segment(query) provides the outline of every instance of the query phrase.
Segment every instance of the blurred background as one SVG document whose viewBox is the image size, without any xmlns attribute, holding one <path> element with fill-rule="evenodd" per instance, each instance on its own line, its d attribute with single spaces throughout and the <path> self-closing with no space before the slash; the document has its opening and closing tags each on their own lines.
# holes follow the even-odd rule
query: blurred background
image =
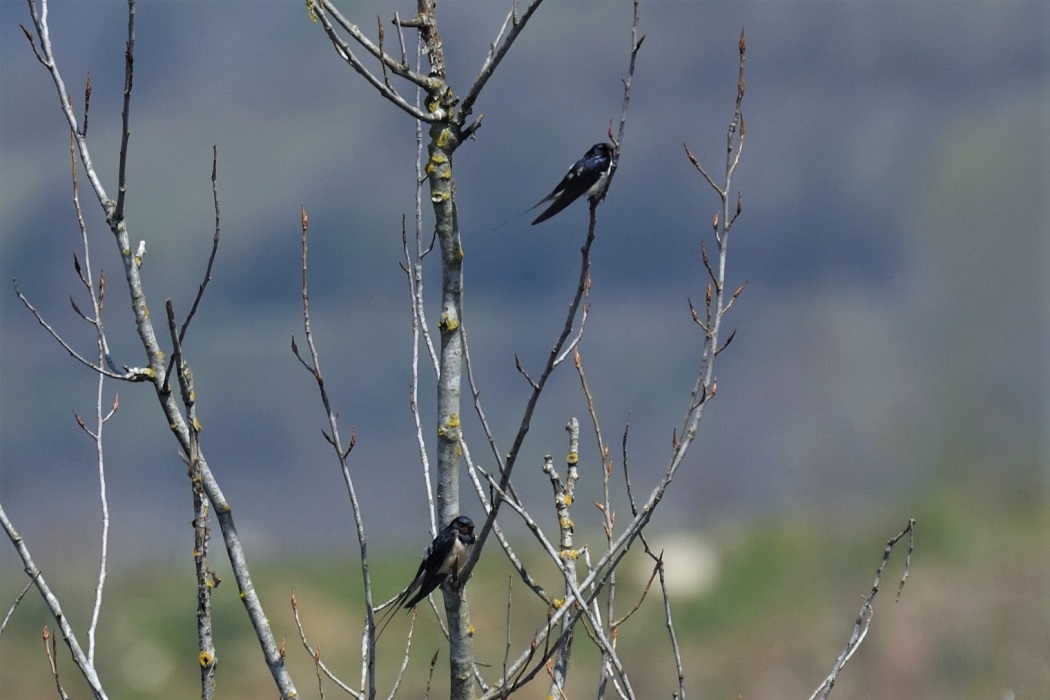
<svg viewBox="0 0 1050 700">
<path fill-rule="evenodd" d="M 808 697 L 846 641 L 886 539 L 917 518 L 917 549 L 902 600 L 890 601 L 900 565 L 891 564 L 870 637 L 836 687 L 835 696 L 855 698 L 1050 698 L 1050 533 L 1048 437 L 1050 98 L 1050 10 L 1040 2 L 662 2 L 642 3 L 640 52 L 619 171 L 599 214 L 590 316 L 581 350 L 606 438 L 616 446 L 630 417 L 630 472 L 644 494 L 662 472 L 694 380 L 701 342 L 686 299 L 702 300 L 706 279 L 698 250 L 718 201 L 682 153 L 684 141 L 713 174 L 722 171 L 735 89 L 739 30 L 747 29 L 746 144 L 733 189 L 742 191 L 743 211 L 730 240 L 729 283 L 749 285 L 726 321 L 738 334 L 717 365 L 719 392 L 650 532 L 681 557 L 669 561 L 690 689 L 707 697 Z M 352 679 L 361 611 L 352 516 L 336 463 L 320 432 L 326 425 L 316 387 L 288 349 L 293 334 L 302 342 L 299 207 L 310 212 L 313 315 L 326 381 L 346 434 L 357 429 L 352 465 L 382 596 L 405 584 L 431 534 L 409 403 L 411 336 L 407 283 L 401 269 L 401 218 L 414 210 L 414 124 L 342 63 L 301 2 L 139 3 L 127 202 L 132 241 L 145 240 L 147 300 L 156 317 L 168 297 L 184 315 L 203 275 L 214 226 L 210 177 L 212 146 L 217 145 L 222 239 L 212 282 L 184 346 L 195 376 L 204 450 L 230 502 L 277 634 L 297 640 L 286 601 L 292 586 L 313 610 L 312 628 Z M 528 393 L 513 360 L 537 372 L 559 330 L 574 287 L 587 216 L 582 202 L 536 228 L 523 215 L 618 118 L 630 44 L 630 4 L 579 1 L 543 5 L 486 88 L 476 108 L 485 124 L 457 153 L 455 173 L 466 268 L 465 322 L 485 410 L 504 452 L 509 448 Z M 119 392 L 121 409 L 106 428 L 111 578 L 99 633 L 101 674 L 122 697 L 181 697 L 195 692 L 191 504 L 185 468 L 148 387 L 109 383 L 106 402 Z M 96 379 L 47 336 L 8 287 L 0 297 L 0 498 L 82 635 L 90 609 L 101 527 L 94 450 L 73 419 L 93 413 Z M 70 311 L 69 299 L 88 307 L 71 264 L 81 245 L 71 203 L 68 133 L 53 86 L 17 26 L 31 23 L 25 4 L 1 0 L 0 11 L 0 266 L 59 333 L 88 357 L 95 351 L 90 329 Z M 78 114 L 86 75 L 93 83 L 89 135 L 96 172 L 115 197 L 127 5 L 109 0 L 51 4 L 51 39 Z M 518 487 L 535 514 L 555 523 L 541 457 L 566 453 L 565 421 L 587 413 L 573 369 L 564 367 L 548 387 L 516 473 Z M 462 95 L 474 78 L 508 5 L 444 0 L 438 10 L 452 85 Z M 22 698 L 53 692 L 38 634 L 47 614 L 31 592 L 0 639 L 0 683 Z M 107 328 L 117 363 L 142 365 L 117 253 L 94 200 L 82 182 L 94 268 L 108 273 Z M 273 695 L 253 644 L 232 583 L 219 589 L 220 650 L 229 698 Z M 634 642 L 645 695 L 666 698 L 675 687 L 658 605 L 650 599 L 645 620 L 625 625 L 622 644 Z M 502 648 L 507 569 L 492 549 L 470 587 L 495 607 L 475 612 L 480 647 Z M 579 540 L 601 550 L 599 456 L 587 438 L 575 516 Z M 353 2 L 343 11 L 371 35 L 396 12 L 409 17 L 413 3 Z M 0 605 L 5 611 L 26 583 L 11 546 L 0 547 Z M 494 463 L 466 401 L 465 434 L 482 466 Z M 313 683 L 308 656 L 290 650 L 302 693 Z M 523 606 L 515 632 L 526 642 L 542 613 Z M 428 312 L 437 319 L 437 260 L 428 258 Z M 433 425 L 433 379 L 427 372 L 420 392 L 426 426 Z M 507 526 L 540 572 L 543 564 L 507 512 Z M 641 584 L 624 576 L 623 609 Z M 465 493 L 463 512 L 480 518 L 478 502 Z M 422 685 L 428 650 L 411 667 Z M 580 675 L 576 692 L 593 693 L 594 679 Z M 616 505 L 627 518 L 622 484 L 615 482 Z M 416 626 L 435 632 L 428 614 Z"/>
</svg>

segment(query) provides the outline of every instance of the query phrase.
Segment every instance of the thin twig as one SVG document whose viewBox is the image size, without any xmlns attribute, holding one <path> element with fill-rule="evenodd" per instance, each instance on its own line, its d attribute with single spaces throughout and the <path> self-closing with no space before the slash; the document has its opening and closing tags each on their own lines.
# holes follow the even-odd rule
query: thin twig
<svg viewBox="0 0 1050 700">
<path fill-rule="evenodd" d="M 180 328 L 177 338 L 180 344 L 184 341 L 189 326 L 197 311 L 207 286 L 211 280 L 214 262 L 216 258 L 220 240 L 220 209 L 217 182 L 217 146 L 213 145 L 213 156 L 211 172 L 214 217 L 215 221 L 211 248 L 204 275 L 190 309 Z M 175 356 L 173 355 L 168 364 L 165 374 L 165 384 L 167 382 L 173 367 Z"/>
<path fill-rule="evenodd" d="M 676 700 L 685 700 L 686 696 L 685 685 L 685 675 L 682 663 L 681 653 L 673 622 L 669 596 L 667 588 L 665 572 L 661 554 L 657 566 L 663 602 L 665 625 L 668 631 L 674 659 L 678 684 L 678 694 Z M 651 552 L 646 544 L 646 551 L 652 556 Z"/>
<path fill-rule="evenodd" d="M 502 664 L 502 673 L 499 685 L 501 689 L 500 698 L 506 698 L 507 681 L 508 675 L 508 663 L 511 647 L 511 619 L 512 605 L 513 577 L 508 577 L 508 585 L 505 627 L 506 631 L 505 638 L 505 646 Z"/>
<path fill-rule="evenodd" d="M 44 319 L 40 313 L 29 301 L 21 291 L 15 279 L 14 286 L 16 296 L 44 329 L 71 357 L 81 364 L 95 372 L 109 378 L 132 382 L 152 381 L 152 376 L 149 370 L 144 368 L 133 368 L 125 367 L 125 372 L 122 374 L 114 372 L 100 365 L 95 364 L 82 356 L 65 341 Z"/>
<path fill-rule="evenodd" d="M 345 692 L 358 700 L 365 696 L 352 688 L 334 674 L 321 659 L 320 649 L 311 646 L 307 639 L 305 630 L 300 617 L 296 595 L 293 589 L 291 595 L 290 602 L 294 618 L 303 647 L 313 660 L 316 668 L 321 673 Z"/>
<path fill-rule="evenodd" d="M 725 196 L 724 190 L 716 184 L 712 178 L 703 167 L 695 155 L 691 151 L 685 143 L 682 144 L 686 155 L 689 160 L 697 170 L 704 178 L 707 182 L 721 197 Z"/>
<path fill-rule="evenodd" d="M 637 55 L 645 39 L 645 35 L 639 36 L 638 32 L 639 18 L 639 0 L 634 0 L 633 7 L 630 56 L 627 76 L 622 81 L 624 90 L 621 108 L 621 112 L 617 135 L 613 136 L 610 124 L 608 137 L 613 141 L 614 151 L 613 162 L 602 193 L 598 196 L 599 200 L 604 198 L 610 187 L 619 163 L 620 150 L 625 133 L 632 86 L 636 65 Z"/>
<path fill-rule="evenodd" d="M 402 217 L 402 236 L 405 272 L 409 287 L 413 339 L 412 350 L 410 397 L 410 407 L 416 427 L 416 440 L 422 468 L 429 515 L 431 536 L 436 537 L 438 530 L 438 520 L 431 477 L 431 467 L 418 404 L 419 374 L 419 354 L 421 342 L 425 344 L 435 377 L 440 377 L 440 364 L 427 322 L 424 299 L 423 270 L 423 260 L 433 247 L 423 249 L 423 218 L 422 214 L 423 188 L 426 179 L 423 152 L 423 122 L 415 120 L 416 155 L 415 159 L 414 224 L 415 254 L 410 256 L 406 226 Z M 417 41 L 416 66 L 418 70 L 422 63 L 422 43 Z M 418 108 L 423 98 L 422 89 L 417 86 L 415 93 L 415 103 Z M 399 24 L 398 31 L 400 37 L 402 32 Z"/>
<path fill-rule="evenodd" d="M 125 78 L 123 96 L 121 142 L 118 164 L 118 192 L 113 217 L 116 221 L 124 222 L 124 215 L 127 186 L 127 168 L 128 146 L 130 135 L 130 111 L 134 72 L 135 22 L 135 0 L 128 0 L 128 28 L 125 55 Z"/>
<path fill-rule="evenodd" d="M 428 675 L 425 689 L 424 698 L 425 699 L 429 698 L 430 690 L 436 664 L 438 658 L 439 652 L 435 651 L 430 661 Z"/>
<path fill-rule="evenodd" d="M 57 657 L 57 643 L 46 624 L 42 630 L 42 638 L 44 645 L 45 653 L 48 659 L 51 672 L 55 682 L 57 691 L 60 697 L 64 700 L 68 700 L 69 697 L 63 687 L 59 675 Z"/>
<path fill-rule="evenodd" d="M 348 43 L 338 33 L 329 18 L 330 15 L 355 41 L 380 60 L 385 69 L 388 68 L 396 74 L 425 89 L 433 89 L 435 84 L 433 79 L 410 70 L 405 66 L 384 53 L 363 34 L 358 27 L 345 18 L 329 0 L 319 0 L 315 4 L 317 15 L 337 54 L 354 70 L 359 74 L 385 98 L 415 119 L 429 123 L 439 121 L 443 115 L 430 114 L 409 103 L 391 86 L 375 75 L 361 62 Z"/>
<path fill-rule="evenodd" d="M 378 47 L 380 55 L 385 55 L 384 41 L 385 39 L 385 30 L 380 15 L 376 15 L 377 28 L 379 43 Z M 390 82 L 387 66 L 385 62 L 381 61 L 381 66 L 384 85 L 393 93 L 393 88 Z"/>
<path fill-rule="evenodd" d="M 212 271 L 220 240 L 220 207 L 217 183 L 217 146 L 213 145 L 213 156 L 211 174 L 214 216 L 214 229 L 212 244 L 203 279 L 198 286 L 198 290 L 190 309 L 179 331 L 179 338 L 180 342 L 185 340 L 187 330 L 197 310 L 207 286 L 212 278 Z"/>
<path fill-rule="evenodd" d="M 553 605 L 553 599 L 539 583 L 534 579 L 516 554 L 497 523 L 493 523 L 493 532 L 507 559 L 519 574 L 524 583 L 548 606 Z M 479 478 L 479 471 L 473 460 L 469 447 L 461 438 L 461 444 L 469 476 L 486 515 L 491 509 L 491 502 Z M 513 491 L 510 492 L 513 498 Z"/>
<path fill-rule="evenodd" d="M 327 442 L 332 446 L 338 462 L 351 504 L 360 551 L 360 568 L 363 581 L 366 613 L 366 629 L 369 639 L 367 654 L 368 695 L 372 697 L 375 691 L 375 626 L 372 591 L 367 552 L 367 543 L 360 505 L 349 469 L 348 457 L 356 443 L 356 432 L 352 430 L 349 440 L 345 447 L 340 434 L 337 414 L 332 407 L 322 375 L 319 355 L 315 344 L 310 312 L 308 248 L 309 221 L 306 209 L 301 208 L 301 260 L 302 280 L 301 293 L 303 308 L 304 333 L 308 348 L 309 362 L 302 357 L 293 337 L 292 342 L 292 351 L 302 364 L 311 372 L 317 385 L 328 423 L 328 432 L 321 431 Z"/>
<path fill-rule="evenodd" d="M 558 359 L 573 328 L 579 307 L 589 287 L 590 250 L 595 239 L 596 219 L 595 207 L 592 203 L 587 237 L 581 249 L 581 263 L 579 280 L 575 296 L 569 307 L 562 330 L 550 352 L 547 361 L 538 378 L 533 383 L 533 390 L 528 400 L 512 446 L 505 459 L 492 442 L 493 454 L 500 471 L 499 492 L 506 492 L 509 488 L 511 475 L 519 453 L 530 428 L 532 416 L 535 410 L 544 386 L 557 364 Z M 501 502 L 501 498 L 496 498 L 479 534 L 470 560 L 464 568 L 464 574 L 469 576 L 483 548 L 499 510 Z"/>
<path fill-rule="evenodd" d="M 9 609 L 3 620 L 0 624 L 0 637 L 2 637 L 4 631 L 10 619 L 28 591 L 33 587 L 33 580 L 30 580 L 15 599 Z"/>
<path fill-rule="evenodd" d="M 110 518 L 108 504 L 103 443 L 103 431 L 105 424 L 115 414 L 120 402 L 116 397 L 108 413 L 103 413 L 103 399 L 106 375 L 98 373 L 96 390 L 94 430 L 89 430 L 80 416 L 75 416 L 77 423 L 92 440 L 95 449 L 96 467 L 98 475 L 101 523 L 99 569 L 95 587 L 91 618 L 88 629 L 88 662 L 94 666 L 96 637 L 107 573 Z M 71 134 L 69 147 L 72 188 L 72 200 L 80 234 L 84 261 L 83 267 L 75 258 L 76 271 L 86 291 L 92 307 L 92 316 L 89 320 L 95 331 L 96 348 L 99 368 L 103 366 L 108 354 L 103 319 L 105 292 L 105 274 L 100 274 L 97 289 L 94 282 L 88 233 L 80 201 L 75 139 Z M 85 93 L 90 95 L 90 79 Z M 88 108 L 85 104 L 85 120 Z"/>
<path fill-rule="evenodd" d="M 410 657 L 413 640 L 414 627 L 416 619 L 414 610 L 410 618 L 410 626 L 406 637 L 405 648 L 397 675 L 392 685 L 388 700 L 393 700 L 403 680 Z M 433 665 L 431 668 L 431 675 L 433 672 Z"/>
<path fill-rule="evenodd" d="M 23 564 L 24 571 L 38 591 L 59 627 L 63 639 L 70 650 L 74 661 L 95 697 L 100 700 L 107 698 L 96 670 L 82 650 L 57 598 L 53 593 L 36 565 L 22 536 L 17 532 L 0 503 L 0 525 L 15 548 Z"/>
<path fill-rule="evenodd" d="M 516 13 L 516 8 L 513 4 L 496 37 L 476 78 L 465 94 L 461 106 L 461 113 L 464 117 L 472 113 L 473 107 L 481 92 L 495 70 L 506 55 L 524 28 L 535 11 L 539 8 L 543 0 L 532 0 L 520 15 Z M 476 123 L 467 128 L 468 134 L 477 128 Z"/>
<path fill-rule="evenodd" d="M 845 647 L 835 662 L 830 673 L 810 697 L 810 700 L 825 700 L 830 695 L 839 673 L 849 661 L 865 639 L 874 614 L 873 602 L 879 591 L 882 576 L 894 547 L 906 534 L 908 538 L 908 550 L 904 569 L 897 590 L 897 601 L 910 571 L 911 555 L 914 549 L 914 533 L 916 520 L 912 518 L 903 530 L 888 540 L 884 548 L 882 559 L 875 573 L 872 587 L 866 596 L 860 611 L 855 621 L 851 635 Z"/>
</svg>

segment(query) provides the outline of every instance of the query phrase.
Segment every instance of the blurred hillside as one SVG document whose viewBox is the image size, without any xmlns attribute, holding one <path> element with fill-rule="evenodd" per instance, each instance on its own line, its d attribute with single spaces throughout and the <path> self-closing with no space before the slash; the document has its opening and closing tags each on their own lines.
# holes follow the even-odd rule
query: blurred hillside
<svg viewBox="0 0 1050 700">
<path fill-rule="evenodd" d="M 1050 576 L 1044 554 L 1050 546 L 1050 512 L 1038 498 L 1017 498 L 1007 502 L 976 502 L 962 490 L 926 494 L 907 507 L 929 514 L 918 526 L 910 574 L 899 602 L 893 601 L 907 546 L 895 550 L 884 575 L 869 636 L 839 678 L 832 696 L 843 700 L 879 698 L 941 700 L 1046 698 L 1050 692 L 1045 596 Z M 709 591 L 672 601 L 689 691 L 694 697 L 806 698 L 824 677 L 848 637 L 887 538 L 906 523 L 898 517 L 851 522 L 852 528 L 829 528 L 815 517 L 798 517 L 696 533 L 711 549 L 718 567 Z M 114 696 L 135 700 L 192 697 L 198 690 L 192 566 L 121 572 L 111 579 L 100 634 L 100 674 Z M 258 587 L 301 690 L 316 698 L 311 658 L 301 647 L 288 602 L 293 589 L 310 643 L 320 649 L 325 663 L 352 685 L 356 684 L 362 597 L 359 571 L 344 551 L 321 556 L 260 562 Z M 272 685 L 226 567 L 218 567 L 226 582 L 216 590 L 215 609 L 220 696 L 234 700 L 272 696 Z M 668 697 L 677 688 L 657 589 L 621 630 L 618 647 L 642 697 Z M 0 643 L 0 683 L 16 698 L 48 697 L 54 688 L 38 638 L 48 614 L 35 596 L 28 597 Z M 507 577 L 517 578 L 499 556 L 484 559 L 468 589 L 480 661 L 499 667 L 505 638 Z M 420 609 L 403 697 L 423 697 L 430 656 L 444 647 L 431 611 Z M 386 557 L 371 561 L 378 597 L 394 593 L 415 567 L 415 551 Z M 526 646 L 542 613 L 516 579 L 511 633 L 516 650 Z M 392 681 L 411 617 L 397 618 L 380 643 L 379 677 L 385 688 Z M 594 686 L 592 645 L 580 635 L 569 690 L 585 696 Z M 632 560 L 633 576 L 621 576 L 617 597 L 619 615 L 632 607 L 649 572 L 643 556 Z M 75 623 L 88 617 L 89 590 L 64 583 L 69 617 Z M 439 698 L 447 687 L 443 650 L 432 693 Z M 549 567 L 533 559 L 529 570 L 553 584 Z M 600 548 L 600 532 L 584 533 L 592 546 Z M 67 690 L 80 689 L 66 668 Z M 527 694 L 546 692 L 542 679 Z M 59 650 L 64 665 L 69 653 Z"/>
</svg>

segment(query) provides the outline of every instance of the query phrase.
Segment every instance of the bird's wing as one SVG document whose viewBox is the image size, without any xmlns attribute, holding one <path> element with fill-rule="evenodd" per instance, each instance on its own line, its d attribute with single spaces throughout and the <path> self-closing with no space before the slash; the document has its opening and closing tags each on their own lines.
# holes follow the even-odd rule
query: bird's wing
<svg viewBox="0 0 1050 700">
<path fill-rule="evenodd" d="M 414 590 L 418 586 L 418 592 L 404 604 L 404 608 L 411 608 L 428 595 L 445 579 L 448 573 L 446 562 L 457 540 L 457 533 L 453 525 L 448 525 L 435 539 L 427 549 L 415 579 L 410 586 L 410 590 Z"/>
<path fill-rule="evenodd" d="M 577 161 L 554 190 L 549 195 L 539 202 L 533 208 L 537 207 L 544 202 L 553 200 L 551 206 L 539 215 L 532 223 L 534 225 L 548 219 L 561 211 L 589 190 L 601 177 L 602 171 L 596 168 L 585 158 Z"/>
</svg>

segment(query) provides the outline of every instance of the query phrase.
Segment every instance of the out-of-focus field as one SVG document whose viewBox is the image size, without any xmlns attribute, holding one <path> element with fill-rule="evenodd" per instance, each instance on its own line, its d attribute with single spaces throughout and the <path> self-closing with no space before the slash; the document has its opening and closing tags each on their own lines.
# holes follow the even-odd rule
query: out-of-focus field
<svg viewBox="0 0 1050 700">
<path fill-rule="evenodd" d="M 1045 493 L 986 503 L 971 490 L 931 495 L 871 521 L 828 524 L 817 515 L 720 528 L 697 536 L 697 556 L 668 560 L 669 572 L 705 582 L 696 593 L 681 592 L 673 603 L 675 629 L 680 639 L 689 695 L 696 698 L 808 698 L 845 644 L 886 543 L 913 516 L 919 519 L 910 575 L 899 603 L 893 602 L 907 547 L 895 551 L 875 604 L 875 617 L 868 638 L 838 680 L 833 699 L 881 698 L 1043 700 L 1050 697 L 1050 511 Z M 111 697 L 129 699 L 199 697 L 191 560 L 149 572 L 114 571 L 109 578 L 98 636 L 98 668 Z M 255 564 L 257 585 L 279 638 L 283 640 L 301 698 L 319 697 L 313 664 L 301 646 L 288 601 L 293 587 L 309 637 L 328 665 L 354 687 L 360 683 L 361 583 L 352 545 L 343 554 Z M 235 584 L 215 555 L 222 582 L 215 596 L 215 630 L 219 656 L 218 697 L 231 699 L 272 698 L 276 694 L 239 602 Z M 0 638 L 0 687 L 9 698 L 57 697 L 40 636 L 42 624 L 55 625 L 31 590 Z M 660 598 L 654 592 L 622 628 L 616 643 L 639 697 L 668 699 L 677 687 Z M 476 631 L 474 648 L 488 678 L 496 677 L 504 657 L 508 569 L 491 550 L 467 590 Z M 432 612 L 421 608 L 400 698 L 424 696 L 430 657 L 440 649 L 430 697 L 447 694 L 447 661 Z M 83 644 L 95 573 L 86 569 L 51 579 Z M 524 647 L 545 614 L 519 579 L 514 581 L 511 633 L 515 651 Z M 582 632 L 576 638 L 568 697 L 593 697 L 597 675 L 593 646 Z M 379 676 L 384 697 L 401 658 L 410 616 L 394 620 L 380 644 Z M 401 557 L 374 558 L 372 567 L 379 597 L 391 596 L 415 568 L 415 551 Z M 632 566 L 621 573 L 615 597 L 618 616 L 630 610 L 644 581 L 644 557 L 632 551 Z M 88 697 L 60 640 L 58 656 L 61 679 L 72 697 Z M 2 585 L 5 610 L 24 584 L 16 571 L 4 571 Z M 547 691 L 542 675 L 521 697 L 543 697 Z M 602 547 L 598 533 L 581 533 L 594 549 Z M 546 571 L 539 578 L 554 591 L 556 579 Z M 325 698 L 345 696 L 326 682 Z"/>
</svg>

